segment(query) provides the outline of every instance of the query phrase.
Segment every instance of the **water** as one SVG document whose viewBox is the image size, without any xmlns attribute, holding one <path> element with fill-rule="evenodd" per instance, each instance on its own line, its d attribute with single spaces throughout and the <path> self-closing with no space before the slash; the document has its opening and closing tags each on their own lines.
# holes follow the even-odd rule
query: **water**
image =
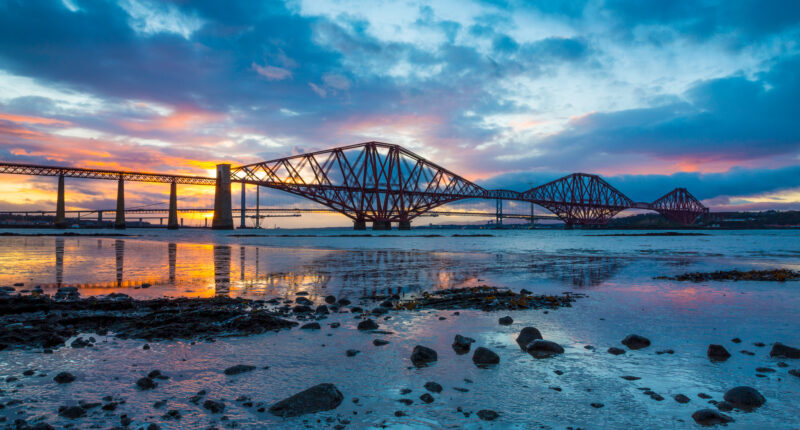
<svg viewBox="0 0 800 430">
<path fill-rule="evenodd" d="M 392 335 L 358 333 L 351 314 L 330 315 L 319 332 L 294 330 L 242 338 L 218 339 L 215 343 L 159 342 L 142 351 L 142 342 L 103 338 L 93 350 L 61 348 L 52 355 L 22 351 L 0 352 L 0 377 L 17 376 L 21 381 L 0 384 L 2 403 L 18 398 L 25 403 L 0 410 L 8 419 L 42 417 L 58 427 L 69 422 L 55 415 L 58 406 L 79 400 L 96 401 L 108 394 L 127 400 L 115 413 L 98 413 L 79 422 L 109 427 L 126 412 L 136 423 L 157 422 L 164 428 L 205 428 L 214 423 L 222 428 L 234 422 L 242 428 L 277 427 L 331 427 L 326 418 L 350 419 L 349 429 L 375 426 L 448 428 L 695 427 L 690 414 L 710 404 L 696 395 L 703 391 L 719 401 L 726 390 L 740 384 L 756 387 L 768 400 L 756 413 L 730 412 L 736 428 L 797 428 L 800 422 L 796 413 L 800 395 L 800 379 L 786 372 L 800 366 L 797 360 L 786 360 L 791 367 L 782 369 L 768 354 L 772 342 L 800 346 L 800 283 L 732 282 L 684 283 L 652 279 L 660 275 L 734 268 L 800 268 L 800 231 L 712 231 L 709 236 L 653 237 L 607 237 L 608 231 L 520 231 L 418 230 L 351 237 L 353 230 L 263 231 L 214 232 L 202 230 L 126 230 L 136 237 L 0 237 L 0 286 L 20 282 L 52 292 L 59 285 L 78 285 L 83 295 L 123 292 L 136 297 L 229 295 L 253 298 L 292 297 L 299 291 L 309 291 L 313 300 L 329 294 L 353 299 L 387 291 L 411 294 L 426 290 L 485 284 L 544 293 L 579 291 L 589 296 L 560 311 L 508 311 L 516 322 L 509 328 L 496 324 L 502 313 L 435 311 L 395 313 L 380 325 Z M 322 381 L 335 383 L 346 399 L 335 411 L 284 420 L 233 401 L 242 394 L 266 405 Z M 526 324 L 540 328 L 545 338 L 561 343 L 567 352 L 556 358 L 539 361 L 520 351 L 513 339 Z M 450 346 L 456 333 L 476 338 L 478 346 L 487 346 L 502 356 L 500 365 L 492 369 L 477 369 L 467 355 L 457 356 Z M 630 333 L 639 333 L 654 341 L 651 347 L 616 357 L 604 351 Z M 225 399 L 227 422 L 187 401 L 195 392 L 206 388 L 211 399 Z M 432 347 L 440 354 L 436 366 L 420 369 L 410 368 L 409 353 L 416 343 Z M 151 392 L 135 390 L 134 381 L 156 367 L 172 377 Z M 723 344 L 734 356 L 726 362 L 713 364 L 704 356 L 709 343 Z M 446 388 L 430 406 L 419 401 L 426 381 L 436 381 Z M 270 367 L 230 378 L 221 370 L 239 362 Z M 61 370 L 73 372 L 79 379 L 68 386 L 56 386 L 51 377 Z M 481 422 L 474 413 L 481 409 L 496 409 L 501 417 L 493 423 Z M 160 418 L 167 409 L 181 409 L 180 422 Z M 22 377 L 23 370 L 31 368 L 46 372 L 48 377 Z M 641 393 L 646 386 L 666 398 L 659 402 Z M 682 406 L 671 398 L 681 392 L 693 400 Z M 755 367 L 770 367 L 777 371 L 758 378 Z M 390 340 L 389 346 L 372 346 L 373 338 Z M 153 402 L 167 399 L 166 409 L 154 409 Z M 345 357 L 345 349 L 362 350 L 357 357 Z M 411 407 L 395 401 L 404 397 L 415 400 Z M 492 237 L 453 237 L 457 235 L 488 234 Z M 622 375 L 634 375 L 643 379 L 627 382 Z M 326 323 L 340 321 L 340 329 L 330 329 Z M 398 390 L 408 387 L 414 392 L 403 397 Z M 455 409 L 474 412 L 468 419 Z M 605 404 L 601 409 L 590 407 L 593 401 Z M 260 235 L 255 237 L 233 237 L 241 233 Z M 671 348 L 676 354 L 655 354 Z M 408 416 L 394 417 L 398 409 Z M 470 389 L 463 394 L 452 387 Z"/>
</svg>

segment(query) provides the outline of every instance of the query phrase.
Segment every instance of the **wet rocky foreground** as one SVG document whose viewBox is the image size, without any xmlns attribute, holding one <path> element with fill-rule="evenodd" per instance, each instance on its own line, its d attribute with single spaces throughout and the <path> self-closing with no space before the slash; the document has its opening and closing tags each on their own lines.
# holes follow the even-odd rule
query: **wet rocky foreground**
<svg viewBox="0 0 800 430">
<path fill-rule="evenodd" d="M 521 326 L 511 314 L 529 316 L 528 312 L 547 312 L 572 305 L 585 294 L 536 295 L 524 290 L 517 292 L 484 286 L 424 293 L 414 297 L 368 295 L 353 301 L 331 295 L 314 297 L 302 291 L 291 297 L 256 300 L 223 298 L 135 300 L 123 294 L 82 298 L 76 288 L 65 287 L 51 298 L 36 290 L 21 294 L 8 287 L 0 300 L 0 342 L 8 355 L 16 349 L 52 355 L 66 348 L 91 354 L 105 347 L 108 337 L 135 341 L 135 347 L 145 351 L 177 341 L 210 344 L 226 339 L 293 331 L 300 337 L 318 340 L 321 333 L 355 341 L 363 334 L 371 337 L 370 350 L 391 347 L 397 327 L 392 323 L 407 314 L 434 312 L 439 322 L 461 318 L 461 312 L 478 312 L 496 320 L 496 332 L 513 332 L 514 352 L 498 344 L 484 341 L 468 328 L 454 335 L 447 347 L 424 340 L 402 348 L 403 360 L 416 373 L 432 372 L 425 384 L 401 388 L 381 401 L 395 403 L 391 419 L 402 419 L 415 409 L 446 402 L 445 395 L 481 396 L 468 376 L 457 386 L 436 378 L 436 368 L 458 356 L 479 372 L 494 372 L 526 356 L 531 366 L 558 365 L 567 354 L 577 350 L 606 357 L 610 360 L 663 360 L 677 352 L 634 332 L 607 346 L 554 341 L 545 327 Z M 63 402 L 51 413 L 58 418 L 1 416 L 0 424 L 10 428 L 96 427 L 98 421 L 124 428 L 181 428 L 189 415 L 204 414 L 210 418 L 209 428 L 236 428 L 244 425 L 227 415 L 232 407 L 281 418 L 287 427 L 353 427 L 354 418 L 338 411 L 366 403 L 357 394 L 329 381 L 308 385 L 292 384 L 278 401 L 263 401 L 246 394 L 226 399 L 207 387 L 193 392 L 181 391 L 186 398 L 179 403 L 168 399 L 157 400 L 137 417 L 125 407 L 130 398 L 123 395 L 106 395 Z M 636 389 L 652 401 L 694 405 L 693 410 L 678 421 L 706 426 L 736 422 L 742 414 L 756 413 L 774 400 L 754 387 L 730 381 L 730 387 L 721 392 L 667 394 L 645 385 Z M 40 379 L 54 390 L 66 390 L 86 377 L 66 371 L 56 372 L 31 367 L 17 375 L 7 375 L 0 396 L 5 411 L 19 410 L 32 405 L 15 395 L 30 379 Z M 776 341 L 770 345 L 756 342 L 754 347 L 769 348 L 768 363 L 756 369 L 757 375 L 784 374 L 789 384 L 800 378 L 795 360 L 800 359 L 800 349 Z M 115 377 L 126 381 L 136 393 L 159 393 L 186 377 L 168 368 L 155 366 Z M 500 405 L 451 406 L 463 425 L 491 426 L 513 412 Z M 266 364 L 250 358 L 216 370 L 223 377 L 234 382 L 277 370 L 283 363 Z M 708 345 L 704 360 L 722 365 L 735 354 L 756 355 L 747 349 L 729 351 L 730 345 L 742 344 L 742 339 L 735 338 Z M 373 352 L 356 345 L 337 354 L 362 366 L 376 366 L 366 357 Z M 639 383 L 643 377 L 631 372 L 616 376 L 627 383 Z M 596 410 L 605 409 L 610 399 L 597 398 L 586 406 Z M 548 388 L 559 394 L 565 388 L 555 383 Z M 552 372 L 559 378 L 566 372 L 557 368 Z M 375 412 L 366 406 L 365 415 Z M 316 360 L 331 360 L 320 355 Z"/>
</svg>

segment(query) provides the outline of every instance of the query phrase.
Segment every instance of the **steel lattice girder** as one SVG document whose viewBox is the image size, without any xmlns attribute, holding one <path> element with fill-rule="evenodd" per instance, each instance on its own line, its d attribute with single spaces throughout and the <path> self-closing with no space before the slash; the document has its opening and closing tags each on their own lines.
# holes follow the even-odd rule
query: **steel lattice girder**
<svg viewBox="0 0 800 430">
<path fill-rule="evenodd" d="M 690 193 L 684 188 L 677 188 L 653 202 L 650 206 L 651 209 L 656 211 L 666 218 L 672 221 L 678 222 L 685 225 L 692 224 L 696 221 L 698 217 L 708 212 L 708 209 Z"/>
<path fill-rule="evenodd" d="M 359 144 L 289 157 L 238 167 L 232 170 L 232 180 L 280 189 L 312 200 L 330 207 L 353 219 L 375 221 L 408 221 L 433 208 L 452 201 L 468 198 L 488 198 L 489 192 L 481 187 L 399 146 L 380 142 L 367 142 Z"/>
<path fill-rule="evenodd" d="M 548 209 L 568 224 L 591 225 L 604 224 L 612 217 L 621 211 L 632 207 L 634 202 L 598 176 L 581 173 L 575 173 L 553 181 L 523 193 L 523 199 L 535 203 Z"/>
<path fill-rule="evenodd" d="M 0 162 L 0 174 L 13 174 L 43 176 L 60 176 L 76 178 L 99 179 L 115 180 L 122 179 L 126 181 L 168 183 L 175 182 L 179 184 L 206 185 L 215 185 L 216 181 L 215 178 L 199 177 L 194 176 L 118 171 L 111 170 L 48 166 Z"/>
</svg>

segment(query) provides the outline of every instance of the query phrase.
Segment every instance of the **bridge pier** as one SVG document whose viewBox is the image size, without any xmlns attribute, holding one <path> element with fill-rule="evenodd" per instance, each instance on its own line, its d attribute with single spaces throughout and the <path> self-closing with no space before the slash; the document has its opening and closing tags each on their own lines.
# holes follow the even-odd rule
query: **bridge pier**
<svg viewBox="0 0 800 430">
<path fill-rule="evenodd" d="M 400 220 L 398 224 L 398 230 L 411 230 L 411 221 L 407 220 Z"/>
<path fill-rule="evenodd" d="M 98 225 L 102 224 L 103 220 L 103 211 L 99 210 L 98 211 L 98 216 L 97 221 Z"/>
<path fill-rule="evenodd" d="M 57 206 L 56 211 L 55 224 L 54 222 L 56 228 L 66 228 L 67 224 L 65 212 L 65 200 L 64 179 L 64 175 L 60 174 L 58 177 Z"/>
<path fill-rule="evenodd" d="M 234 225 L 232 215 L 232 200 L 231 191 L 230 164 L 221 164 L 216 166 L 216 176 L 215 195 L 214 214 L 212 222 L 212 229 L 221 230 L 234 230 Z"/>
<path fill-rule="evenodd" d="M 496 199 L 496 218 L 495 227 L 498 228 L 502 228 L 503 216 L 503 201 L 500 199 Z"/>
<path fill-rule="evenodd" d="M 241 201 L 240 205 L 241 209 L 240 214 L 240 228 L 245 228 L 246 226 L 245 222 L 246 218 L 245 216 L 246 208 L 246 186 L 245 182 L 241 182 L 241 190 L 240 197 Z"/>
<path fill-rule="evenodd" d="M 116 216 L 114 224 L 115 229 L 126 229 L 125 220 L 125 215 L 124 192 L 124 181 L 121 176 L 118 181 L 118 187 L 116 207 Z"/>
<path fill-rule="evenodd" d="M 177 184 L 174 180 L 170 185 L 170 197 L 169 204 L 168 221 L 167 228 L 171 230 L 177 230 L 179 227 L 178 223 L 177 206 Z"/>
<path fill-rule="evenodd" d="M 391 230 L 391 223 L 388 221 L 382 221 L 376 220 L 374 221 L 373 222 L 373 230 Z"/>
<path fill-rule="evenodd" d="M 354 220 L 354 230 L 366 230 L 366 221 L 363 219 L 358 219 Z"/>
</svg>

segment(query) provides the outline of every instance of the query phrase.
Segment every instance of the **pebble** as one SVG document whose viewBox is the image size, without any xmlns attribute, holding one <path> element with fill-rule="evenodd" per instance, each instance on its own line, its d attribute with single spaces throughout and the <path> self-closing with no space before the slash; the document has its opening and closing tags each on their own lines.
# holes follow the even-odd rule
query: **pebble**
<svg viewBox="0 0 800 430">
<path fill-rule="evenodd" d="M 73 382 L 76 378 L 74 375 L 68 372 L 61 372 L 55 376 L 53 380 L 58 383 L 61 384 L 69 383 Z"/>
<path fill-rule="evenodd" d="M 429 404 L 433 402 L 434 400 L 433 396 L 428 393 L 425 393 L 420 396 L 420 401 L 421 399 L 424 403 Z"/>
<path fill-rule="evenodd" d="M 727 360 L 732 355 L 721 345 L 714 344 L 710 344 L 707 350 L 707 355 L 709 359 L 713 362 L 722 362 Z"/>
<path fill-rule="evenodd" d="M 357 326 L 358 330 L 374 330 L 379 328 L 379 326 L 374 320 L 370 319 L 367 319 L 360 322 L 359 322 Z"/>
<path fill-rule="evenodd" d="M 291 396 L 276 403 L 269 408 L 269 412 L 276 416 L 285 417 L 293 417 L 316 412 L 331 410 L 337 408 L 341 403 L 344 397 L 334 384 L 326 383 L 321 383 Z"/>
<path fill-rule="evenodd" d="M 224 375 L 235 375 L 251 371 L 256 369 L 256 367 L 251 365 L 240 364 L 238 365 L 232 366 L 224 370 Z"/>
<path fill-rule="evenodd" d="M 712 409 L 702 409 L 693 413 L 692 417 L 699 425 L 707 426 L 730 423 L 734 420 L 729 416 L 721 413 Z"/>
<path fill-rule="evenodd" d="M 430 381 L 425 383 L 424 388 L 429 391 L 434 393 L 438 393 L 442 392 L 443 388 L 441 385 L 435 382 Z"/>
<path fill-rule="evenodd" d="M 636 350 L 644 348 L 650 346 L 651 344 L 650 340 L 642 336 L 635 334 L 630 334 L 620 342 L 632 350 Z"/>
<path fill-rule="evenodd" d="M 513 319 L 509 316 L 500 317 L 498 321 L 500 325 L 509 325 L 513 324 Z"/>
<path fill-rule="evenodd" d="M 498 418 L 499 414 L 497 412 L 488 409 L 478 410 L 477 414 L 480 419 L 486 421 L 492 421 Z"/>
<path fill-rule="evenodd" d="M 564 349 L 558 344 L 554 342 L 540 339 L 537 339 L 527 345 L 526 350 L 530 354 L 537 359 L 549 358 L 555 355 L 564 353 Z"/>
</svg>

